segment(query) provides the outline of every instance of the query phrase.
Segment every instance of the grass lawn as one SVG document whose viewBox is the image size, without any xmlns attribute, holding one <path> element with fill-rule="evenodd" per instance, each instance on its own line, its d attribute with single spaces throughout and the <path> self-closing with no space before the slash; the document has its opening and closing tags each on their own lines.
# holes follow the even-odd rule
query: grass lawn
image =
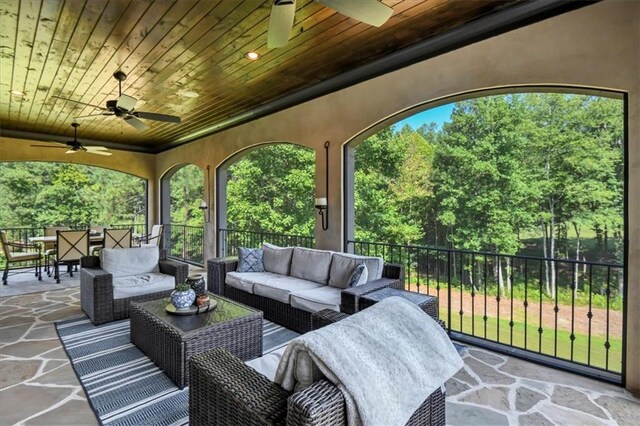
<svg viewBox="0 0 640 426">
<path fill-rule="evenodd" d="M 539 351 L 539 337 L 537 325 L 526 325 L 526 347 L 525 343 L 525 330 L 524 323 L 514 322 L 513 335 L 510 329 L 508 320 L 497 320 L 491 317 L 487 318 L 487 326 L 486 337 L 484 331 L 484 322 L 481 315 L 472 316 L 464 315 L 462 332 L 489 340 L 508 344 L 537 352 Z M 605 339 L 598 336 L 592 336 L 591 340 L 589 365 L 609 370 L 613 372 L 620 372 L 622 361 L 622 339 L 610 339 L 610 347 L 608 357 L 608 369 L 606 365 Z M 557 335 L 557 352 L 553 351 L 556 340 L 556 334 L 553 329 L 544 329 L 542 336 L 540 353 L 554 356 L 571 361 L 571 346 L 570 333 L 558 330 Z M 573 361 L 588 364 L 589 343 L 587 335 L 577 334 L 573 346 Z M 460 316 L 452 313 L 451 330 L 461 332 Z M 447 321 L 446 310 L 441 311 L 441 320 Z M 498 340 L 498 323 L 500 337 Z M 475 325 L 475 332 L 471 329 Z"/>
</svg>

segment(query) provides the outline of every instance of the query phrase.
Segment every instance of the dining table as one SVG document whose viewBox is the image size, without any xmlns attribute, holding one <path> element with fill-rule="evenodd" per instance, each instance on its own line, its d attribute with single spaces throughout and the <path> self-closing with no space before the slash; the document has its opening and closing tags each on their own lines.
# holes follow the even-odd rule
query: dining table
<svg viewBox="0 0 640 426">
<path fill-rule="evenodd" d="M 53 235 L 54 236 L 44 236 L 30 237 L 28 238 L 29 242 L 34 243 L 57 243 L 57 236 Z M 104 239 L 103 232 L 98 234 L 90 234 L 89 238 L 90 240 L 90 244 L 99 244 L 103 243 Z"/>
</svg>

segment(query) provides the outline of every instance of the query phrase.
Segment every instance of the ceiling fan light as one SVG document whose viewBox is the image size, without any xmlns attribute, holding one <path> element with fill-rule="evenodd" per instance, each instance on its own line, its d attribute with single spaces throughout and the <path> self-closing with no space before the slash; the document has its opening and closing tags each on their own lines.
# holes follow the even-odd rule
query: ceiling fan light
<svg viewBox="0 0 640 426">
<path fill-rule="evenodd" d="M 260 54 L 254 51 L 250 51 L 245 54 L 245 56 L 246 58 L 252 61 L 255 61 L 261 58 Z"/>
<path fill-rule="evenodd" d="M 23 91 L 15 89 L 13 89 L 9 91 L 13 96 L 22 97 L 26 95 L 27 94 Z"/>
<path fill-rule="evenodd" d="M 181 96 L 191 98 L 195 98 L 199 96 L 199 94 L 198 93 L 193 91 L 186 90 L 184 91 L 180 91 L 179 94 Z"/>
</svg>

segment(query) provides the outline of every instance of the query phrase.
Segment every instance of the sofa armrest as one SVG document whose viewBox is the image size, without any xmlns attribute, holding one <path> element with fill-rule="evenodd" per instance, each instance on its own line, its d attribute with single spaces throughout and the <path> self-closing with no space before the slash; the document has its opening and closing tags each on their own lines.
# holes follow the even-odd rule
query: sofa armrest
<svg viewBox="0 0 640 426">
<path fill-rule="evenodd" d="M 225 257 L 221 258 L 215 258 L 207 260 L 207 284 L 208 290 L 216 294 L 224 295 L 224 287 L 226 275 L 228 272 L 235 271 L 238 265 L 238 261 L 237 257 Z"/>
<path fill-rule="evenodd" d="M 345 425 L 347 424 L 345 399 L 339 389 L 326 380 L 319 380 L 307 388 L 292 395 L 288 400 L 287 417 L 287 426 L 298 426 Z"/>
<path fill-rule="evenodd" d="M 184 283 L 188 274 L 188 265 L 184 263 L 168 260 L 161 260 L 157 263 L 159 264 L 159 269 L 161 273 L 174 276 L 176 284 L 180 283 Z"/>
<path fill-rule="evenodd" d="M 385 263 L 383 269 L 382 278 L 387 278 L 394 279 L 398 280 L 401 285 L 404 283 L 404 269 L 400 264 L 395 264 Z M 402 289 L 402 287 L 397 287 L 398 289 Z"/>
<path fill-rule="evenodd" d="M 82 268 L 80 272 L 81 308 L 96 325 L 113 320 L 113 293 L 112 274 L 105 271 L 99 268 Z"/>
<path fill-rule="evenodd" d="M 325 326 L 339 321 L 349 316 L 349 314 L 344 313 L 335 311 L 330 309 L 323 309 L 323 310 L 315 312 L 311 314 L 311 330 L 316 330 Z"/>
<path fill-rule="evenodd" d="M 289 393 L 248 366 L 224 349 L 215 349 L 191 357 L 189 361 L 189 424 L 195 425 L 264 425 L 283 424 L 286 416 L 287 400 Z"/>
<path fill-rule="evenodd" d="M 80 262 L 80 267 L 83 268 L 100 268 L 100 260 L 99 256 L 96 256 L 93 255 L 89 256 L 85 256 L 81 257 Z"/>
<path fill-rule="evenodd" d="M 352 314 L 359 311 L 359 307 L 358 305 L 360 297 L 386 287 L 399 288 L 400 282 L 398 279 L 384 278 L 379 278 L 381 279 L 371 281 L 362 285 L 345 289 L 341 293 L 341 303 L 340 310 L 345 313 Z"/>
</svg>

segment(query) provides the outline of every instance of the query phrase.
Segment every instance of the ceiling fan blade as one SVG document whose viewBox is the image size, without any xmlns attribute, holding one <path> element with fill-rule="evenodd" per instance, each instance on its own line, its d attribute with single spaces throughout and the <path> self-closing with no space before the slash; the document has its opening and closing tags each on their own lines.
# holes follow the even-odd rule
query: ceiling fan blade
<svg viewBox="0 0 640 426">
<path fill-rule="evenodd" d="M 130 111 L 134 109 L 137 102 L 137 99 L 127 95 L 122 95 L 118 98 L 116 106 L 120 109 L 126 111 Z"/>
<path fill-rule="evenodd" d="M 286 46 L 288 42 L 291 30 L 293 26 L 296 7 L 295 0 L 275 0 L 272 7 L 270 15 L 267 39 L 267 48 L 276 48 Z"/>
<path fill-rule="evenodd" d="M 51 97 L 53 98 L 71 102 L 78 104 L 79 104 L 92 107 L 98 109 L 105 110 L 103 111 L 108 111 L 108 109 L 103 107 L 78 101 L 73 100 L 66 98 L 61 97 L 53 95 Z"/>
<path fill-rule="evenodd" d="M 83 116 L 74 117 L 74 120 L 78 119 L 82 119 L 94 117 L 105 116 L 109 116 L 114 115 L 114 113 L 108 112 L 103 112 L 105 113 L 87 115 Z"/>
<path fill-rule="evenodd" d="M 317 0 L 321 3 L 330 8 L 335 10 L 339 13 L 373 26 L 378 27 L 382 25 L 390 18 L 393 13 L 393 9 L 377 0 Z"/>
<path fill-rule="evenodd" d="M 87 150 L 86 152 L 91 154 L 95 154 L 105 156 L 111 156 L 112 154 L 111 152 L 101 151 Z"/>
<path fill-rule="evenodd" d="M 108 151 L 108 148 L 107 148 L 103 146 L 85 146 L 85 149 L 88 151 Z"/>
<path fill-rule="evenodd" d="M 150 127 L 146 125 L 146 124 L 136 117 L 132 115 L 129 115 L 124 118 L 125 122 L 129 124 L 138 130 L 143 131 L 148 129 Z"/>
<path fill-rule="evenodd" d="M 31 147 L 48 148 L 56 148 L 58 149 L 63 148 L 65 149 L 69 148 L 65 145 L 66 146 L 61 146 L 43 145 L 31 145 Z"/>
<path fill-rule="evenodd" d="M 180 117 L 169 115 L 152 113 L 139 111 L 135 111 L 132 115 L 139 118 L 152 120 L 165 122 L 176 123 L 180 123 L 181 121 Z"/>
</svg>

